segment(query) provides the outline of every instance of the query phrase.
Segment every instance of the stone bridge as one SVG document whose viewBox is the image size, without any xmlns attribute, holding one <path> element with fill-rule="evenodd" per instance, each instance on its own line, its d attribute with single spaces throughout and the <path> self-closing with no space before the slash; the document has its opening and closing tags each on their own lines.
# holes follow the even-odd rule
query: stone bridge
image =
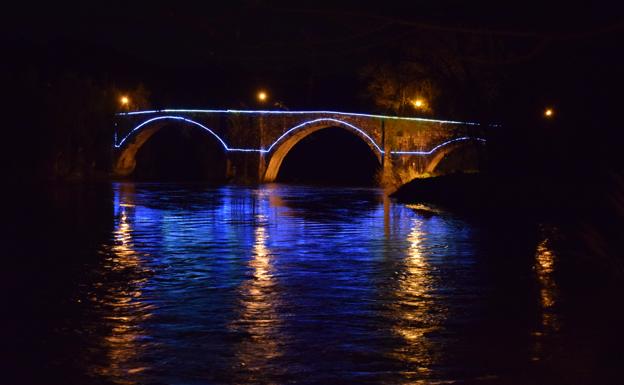
<svg viewBox="0 0 624 385">
<path fill-rule="evenodd" d="M 127 112 L 116 115 L 113 172 L 118 177 L 129 176 L 135 168 L 137 152 L 158 130 L 167 125 L 191 126 L 203 131 L 219 142 L 227 157 L 227 175 L 232 181 L 254 183 L 275 181 L 286 154 L 301 140 L 316 131 L 330 127 L 341 127 L 351 132 L 365 142 L 378 159 L 381 172 L 380 183 L 395 188 L 415 178 L 435 171 L 438 164 L 449 153 L 465 146 L 480 146 L 484 144 L 484 126 L 477 123 L 439 120 L 409 117 L 401 117 L 326 111 L 267 111 L 245 110 L 167 110 Z"/>
</svg>

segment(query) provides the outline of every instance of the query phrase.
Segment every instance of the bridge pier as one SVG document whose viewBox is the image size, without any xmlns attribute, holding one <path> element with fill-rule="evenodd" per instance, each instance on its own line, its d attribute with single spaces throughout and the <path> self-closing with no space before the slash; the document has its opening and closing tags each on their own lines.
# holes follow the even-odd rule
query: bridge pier
<svg viewBox="0 0 624 385">
<path fill-rule="evenodd" d="M 255 152 L 238 152 L 227 154 L 227 161 L 228 167 L 227 180 L 234 183 L 245 184 L 254 184 L 263 182 L 264 170 L 264 158 L 262 154 Z"/>
<path fill-rule="evenodd" d="M 121 151 L 116 148 L 113 152 L 113 157 L 112 176 L 116 178 L 125 178 L 130 176 L 134 171 L 136 167 L 136 158 L 133 156 L 128 156 Z"/>
</svg>

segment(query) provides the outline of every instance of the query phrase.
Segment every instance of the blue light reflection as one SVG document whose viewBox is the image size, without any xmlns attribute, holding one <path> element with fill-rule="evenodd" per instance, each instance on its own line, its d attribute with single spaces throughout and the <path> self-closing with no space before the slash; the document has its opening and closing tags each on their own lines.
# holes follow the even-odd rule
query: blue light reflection
<svg viewBox="0 0 624 385">
<path fill-rule="evenodd" d="M 210 362 L 211 373 L 221 373 L 242 382 L 260 375 L 263 380 L 297 378 L 303 373 L 339 373 L 347 357 L 357 353 L 358 346 L 365 346 L 378 368 L 368 366 L 368 360 L 348 363 L 352 372 L 416 367 L 421 376 L 434 375 L 438 345 L 431 342 L 454 310 L 447 298 L 457 286 L 457 279 L 469 279 L 473 255 L 470 232 L 460 222 L 442 215 L 424 215 L 422 210 L 390 202 L 376 189 L 348 189 L 319 192 L 316 188 L 269 185 L 253 188 L 227 186 L 217 188 L 146 184 L 115 184 L 114 189 L 115 214 L 120 232 L 131 229 L 132 263 L 150 274 L 143 276 L 140 286 L 140 303 L 151 314 L 136 326 L 141 332 L 141 339 L 131 346 L 139 353 L 124 358 L 123 367 L 140 368 L 141 380 L 154 376 L 167 383 L 163 373 L 177 373 L 177 379 L 187 378 Z M 391 351 L 376 349 L 374 341 L 393 341 Z M 309 361 L 310 353 L 325 351 L 325 359 Z M 204 371 L 206 381 L 218 381 Z M 118 246 L 112 253 L 123 253 Z"/>
</svg>

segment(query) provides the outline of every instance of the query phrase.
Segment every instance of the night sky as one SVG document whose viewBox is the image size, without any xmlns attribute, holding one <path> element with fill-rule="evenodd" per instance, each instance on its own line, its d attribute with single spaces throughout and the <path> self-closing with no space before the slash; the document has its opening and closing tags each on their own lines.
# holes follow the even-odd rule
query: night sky
<svg viewBox="0 0 624 385">
<path fill-rule="evenodd" d="M 364 7 L 360 2 L 343 2 L 339 5 L 297 5 L 291 2 L 241 1 L 223 5 L 183 6 L 173 3 L 167 6 L 132 3 L 112 5 L 47 6 L 8 13 L 3 27 L 9 30 L 2 35 L 16 55 L 11 56 L 16 66 L 33 65 L 50 72 L 73 70 L 129 88 L 142 82 L 150 92 L 155 107 L 253 107 L 255 90 L 262 87 L 270 91 L 273 100 L 283 102 L 289 109 L 309 109 L 326 108 L 359 111 L 371 111 L 371 103 L 362 96 L 365 86 L 359 72 L 369 62 L 401 60 L 401 49 L 433 36 L 454 33 L 464 38 L 479 38 L 491 30 L 495 39 L 505 45 L 509 57 L 498 57 L 490 63 L 505 74 L 501 106 L 513 105 L 512 111 L 527 111 L 547 103 L 575 110 L 609 105 L 608 95 L 621 85 L 623 14 L 607 7 L 589 4 L 581 7 L 540 5 L 536 7 L 460 2 L 441 4 L 411 2 L 407 5 L 390 5 L 386 2 Z M 507 113 L 498 108 L 492 119 L 503 119 Z"/>
</svg>

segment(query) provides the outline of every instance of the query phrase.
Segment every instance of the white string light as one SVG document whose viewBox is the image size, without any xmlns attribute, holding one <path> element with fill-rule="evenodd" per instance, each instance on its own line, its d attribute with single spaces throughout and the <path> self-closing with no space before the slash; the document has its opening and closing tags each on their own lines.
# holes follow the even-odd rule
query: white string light
<svg viewBox="0 0 624 385">
<path fill-rule="evenodd" d="M 335 111 L 292 111 L 270 110 L 244 110 L 222 109 L 164 109 L 160 110 L 151 110 L 127 112 L 122 112 L 115 114 L 119 116 L 164 113 L 219 113 L 242 114 L 262 114 L 285 115 L 318 114 L 353 116 L 386 119 L 413 121 L 421 121 L 448 124 L 473 125 L 480 125 L 480 123 L 455 121 L 413 117 L 404 117 L 380 115 L 360 113 L 341 112 Z"/>
</svg>

